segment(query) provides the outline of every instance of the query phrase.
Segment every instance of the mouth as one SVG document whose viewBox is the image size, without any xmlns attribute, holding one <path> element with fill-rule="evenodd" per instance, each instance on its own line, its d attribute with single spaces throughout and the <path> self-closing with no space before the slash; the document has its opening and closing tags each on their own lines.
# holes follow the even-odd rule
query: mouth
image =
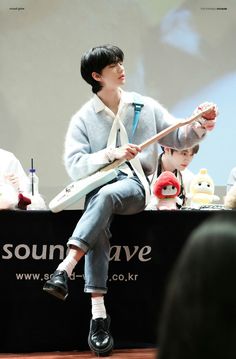
<svg viewBox="0 0 236 359">
<path fill-rule="evenodd" d="M 125 78 L 125 74 L 122 74 L 119 78 L 119 80 L 124 80 Z"/>
</svg>

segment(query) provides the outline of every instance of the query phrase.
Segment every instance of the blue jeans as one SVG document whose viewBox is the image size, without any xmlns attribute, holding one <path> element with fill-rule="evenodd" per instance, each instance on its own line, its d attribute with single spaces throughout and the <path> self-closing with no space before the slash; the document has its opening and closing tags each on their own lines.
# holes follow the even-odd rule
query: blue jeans
<svg viewBox="0 0 236 359">
<path fill-rule="evenodd" d="M 126 215 L 134 214 L 142 211 L 145 207 L 145 194 L 143 186 L 137 176 L 129 177 L 125 174 L 119 171 L 116 179 L 101 187 L 93 191 L 87 195 L 85 203 L 85 211 L 77 224 L 71 237 L 68 241 L 68 246 L 73 245 L 80 248 L 86 253 L 85 258 L 85 266 L 84 270 L 85 280 L 85 292 L 92 293 L 107 293 L 107 284 L 110 252 L 110 241 L 111 236 L 110 229 L 110 225 L 112 220 L 113 214 Z"/>
</svg>

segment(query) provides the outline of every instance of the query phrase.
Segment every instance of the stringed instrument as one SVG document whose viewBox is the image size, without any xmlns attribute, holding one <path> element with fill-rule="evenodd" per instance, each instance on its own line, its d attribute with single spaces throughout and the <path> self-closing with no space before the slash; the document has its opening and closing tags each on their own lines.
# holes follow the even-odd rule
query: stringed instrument
<svg viewBox="0 0 236 359">
<path fill-rule="evenodd" d="M 55 213 L 63 210 L 67 208 L 82 198 L 93 190 L 107 183 L 116 178 L 117 174 L 117 168 L 121 165 L 127 161 L 123 159 L 121 160 L 116 160 L 110 164 L 102 168 L 98 171 L 94 173 L 89 176 L 73 182 L 66 187 L 55 197 L 50 201 L 49 206 L 50 210 Z M 141 149 L 142 150 L 153 143 L 158 141 L 167 135 L 174 130 L 178 128 L 191 123 L 195 121 L 214 108 L 214 105 L 211 105 L 203 110 L 196 114 L 186 119 L 181 120 L 174 123 L 170 126 L 147 140 L 140 145 Z"/>
</svg>

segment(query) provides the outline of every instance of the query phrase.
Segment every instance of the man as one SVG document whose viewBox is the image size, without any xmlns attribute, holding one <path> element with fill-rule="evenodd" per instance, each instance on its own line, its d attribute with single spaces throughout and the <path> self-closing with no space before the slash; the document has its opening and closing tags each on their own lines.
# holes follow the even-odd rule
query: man
<svg viewBox="0 0 236 359">
<path fill-rule="evenodd" d="M 180 201 L 177 207 L 180 208 L 187 204 L 187 195 L 189 192 L 190 184 L 194 176 L 194 175 L 188 168 L 188 167 L 193 159 L 194 155 L 198 153 L 199 149 L 199 145 L 198 144 L 190 148 L 182 150 L 176 150 L 172 148 L 164 146 L 161 147 L 163 152 L 160 155 L 158 159 L 157 171 L 151 179 L 153 185 L 157 177 L 164 171 L 169 171 L 174 173 L 179 181 L 181 188 L 179 196 Z M 156 210 L 156 199 L 154 195 L 152 195 L 150 202 L 146 208 L 148 210 Z"/>
<path fill-rule="evenodd" d="M 143 104 L 137 128 L 132 136 L 133 128 L 134 109 L 133 104 L 137 94 L 122 91 L 120 87 L 125 84 L 125 72 L 123 64 L 124 53 L 116 46 L 107 45 L 95 47 L 83 55 L 81 61 L 81 74 L 84 80 L 91 85 L 94 96 L 72 118 L 67 133 L 65 143 L 65 166 L 72 180 L 78 180 L 95 172 L 109 163 L 117 159 L 126 161 L 124 165 L 119 168 L 115 179 L 103 186 L 94 190 L 85 199 L 85 210 L 68 242 L 69 250 L 67 257 L 61 262 L 52 276 L 44 285 L 44 290 L 61 299 L 65 299 L 68 294 L 68 288 L 67 281 L 78 261 L 85 255 L 85 292 L 90 293 L 92 302 L 92 316 L 88 341 L 91 350 L 98 355 L 109 355 L 113 348 L 113 339 L 109 330 L 110 318 L 107 314 L 104 303 L 104 295 L 107 291 L 107 285 L 110 245 L 110 225 L 114 214 L 130 215 L 143 211 L 150 195 L 148 182 L 146 177 L 155 172 L 156 163 L 157 144 L 153 144 L 142 151 L 139 144 L 151 137 L 158 132 L 172 124 L 175 119 L 157 102 L 150 98 L 139 95 Z M 203 119 L 193 125 L 185 126 L 171 133 L 160 141 L 162 145 L 177 148 L 190 147 L 199 142 L 206 132 L 215 126 L 216 108 L 208 113 L 212 120 L 207 121 Z M 133 143 L 128 143 L 131 136 Z"/>
<path fill-rule="evenodd" d="M 236 167 L 235 167 L 233 168 L 232 168 L 229 174 L 227 182 L 227 193 L 236 183 Z"/>
<path fill-rule="evenodd" d="M 27 183 L 28 179 L 22 166 L 20 162 L 15 156 L 14 154 L 8 151 L 1 149 L 0 150 L 0 183 L 3 184 L 7 183 L 12 185 L 15 189 L 18 192 L 22 192 L 26 191 L 27 187 Z"/>
</svg>

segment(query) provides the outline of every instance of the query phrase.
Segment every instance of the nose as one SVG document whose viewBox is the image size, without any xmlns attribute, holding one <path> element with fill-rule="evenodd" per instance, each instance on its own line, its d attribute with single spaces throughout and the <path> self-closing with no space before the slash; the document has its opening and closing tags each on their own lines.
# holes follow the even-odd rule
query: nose
<svg viewBox="0 0 236 359">
<path fill-rule="evenodd" d="M 117 68 L 119 72 L 122 72 L 124 69 L 124 67 L 122 63 L 117 63 Z"/>
<path fill-rule="evenodd" d="M 192 155 L 191 154 L 187 154 L 185 158 L 186 161 L 189 162 L 191 161 L 192 157 Z"/>
<path fill-rule="evenodd" d="M 188 166 L 190 162 L 190 161 L 191 160 L 186 158 L 183 163 Z"/>
</svg>

